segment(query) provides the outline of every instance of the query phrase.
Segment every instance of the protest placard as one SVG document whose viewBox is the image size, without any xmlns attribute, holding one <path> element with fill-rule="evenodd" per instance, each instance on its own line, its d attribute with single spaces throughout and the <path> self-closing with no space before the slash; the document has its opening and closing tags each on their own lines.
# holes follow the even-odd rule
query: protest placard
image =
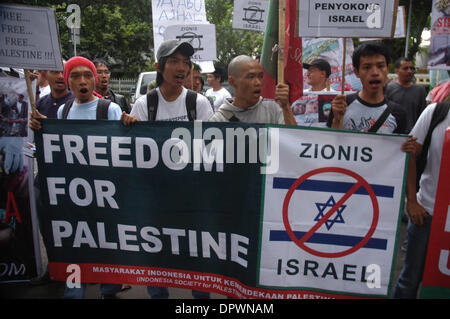
<svg viewBox="0 0 450 319">
<path fill-rule="evenodd" d="M 433 3 L 431 19 L 431 35 L 429 52 L 428 63 L 428 69 L 441 70 L 450 70 L 450 3 L 444 1 L 434 0 Z"/>
<path fill-rule="evenodd" d="M 269 0 L 234 0 L 233 21 L 232 27 L 235 29 L 240 29 L 256 31 L 264 31 L 266 26 L 268 14 L 269 4 Z"/>
<path fill-rule="evenodd" d="M 391 37 L 394 35 L 396 13 L 398 5 L 398 0 L 381 0 L 368 2 L 359 0 L 299 0 L 299 36 L 312 37 Z"/>
<path fill-rule="evenodd" d="M 450 298 L 450 202 L 449 196 L 450 192 L 450 128 L 447 128 L 444 138 L 444 142 L 441 163 L 432 223 L 422 284 L 422 288 L 420 294 L 421 298 Z"/>
<path fill-rule="evenodd" d="M 1 19 L 0 30 L 0 66 L 23 68 L 28 69 L 51 70 L 63 70 L 60 42 L 55 12 L 53 8 L 36 7 L 17 5 L 8 5 L 2 4 L 0 7 L 0 15 Z"/>
<path fill-rule="evenodd" d="M 34 162 L 32 158 L 24 155 L 23 149 L 28 147 L 32 141 L 32 137 L 28 135 L 28 129 L 29 101 L 25 79 L 10 77 L 1 77 L 0 82 L 0 221 L 0 282 L 26 281 L 36 276 L 40 270 L 39 239 L 38 240 L 37 222 L 32 199 L 34 200 L 33 186 L 34 172 Z"/>
<path fill-rule="evenodd" d="M 198 24 L 194 25 L 175 25 L 169 26 L 165 29 L 164 36 L 164 40 L 176 39 L 180 41 L 190 43 L 193 47 L 195 52 L 191 58 L 195 61 L 211 61 L 216 60 L 216 45 L 215 26 L 212 24 Z"/>
<path fill-rule="evenodd" d="M 164 33 L 166 28 L 173 25 L 208 24 L 204 0 L 181 1 L 159 0 L 152 0 L 152 16 L 153 26 L 154 48 L 154 54 L 156 57 L 156 53 L 160 45 L 164 40 Z M 200 65 L 202 72 L 207 73 L 215 71 L 212 61 L 195 61 Z"/>
</svg>

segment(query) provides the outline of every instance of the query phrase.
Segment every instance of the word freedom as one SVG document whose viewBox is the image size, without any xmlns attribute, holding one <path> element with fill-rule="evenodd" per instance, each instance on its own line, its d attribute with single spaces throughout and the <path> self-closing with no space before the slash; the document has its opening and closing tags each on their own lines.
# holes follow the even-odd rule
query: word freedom
<svg viewBox="0 0 450 319">
<path fill-rule="evenodd" d="M 86 137 L 70 134 L 43 134 L 44 163 L 53 163 L 55 154 L 64 153 L 65 164 L 73 164 L 94 166 L 151 169 L 156 167 L 161 160 L 166 167 L 172 170 L 179 171 L 185 169 L 189 163 L 193 163 L 193 171 L 200 171 L 202 163 L 204 171 L 211 172 L 214 166 L 216 172 L 223 172 L 225 163 L 230 164 L 255 163 L 259 162 L 267 165 L 261 168 L 261 174 L 272 174 L 278 172 L 279 162 L 279 133 L 277 128 L 266 129 L 261 127 L 258 132 L 255 128 L 226 128 L 225 139 L 221 130 L 214 127 L 207 128 L 202 134 L 202 122 L 194 122 L 194 139 L 187 128 L 177 128 L 172 131 L 171 138 L 164 141 L 160 147 L 154 139 L 149 137 L 103 136 L 96 136 L 90 135 Z M 204 141 L 209 141 L 208 146 Z"/>
</svg>

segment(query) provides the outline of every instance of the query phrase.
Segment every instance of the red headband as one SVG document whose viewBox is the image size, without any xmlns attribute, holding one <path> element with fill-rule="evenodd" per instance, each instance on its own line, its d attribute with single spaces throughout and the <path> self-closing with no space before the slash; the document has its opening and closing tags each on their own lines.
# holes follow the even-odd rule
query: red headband
<svg viewBox="0 0 450 319">
<path fill-rule="evenodd" d="M 74 67 L 81 66 L 85 66 L 91 69 L 94 75 L 95 81 L 97 81 L 97 73 L 95 65 L 89 60 L 83 57 L 79 56 L 75 56 L 70 59 L 65 63 L 64 68 L 64 79 L 66 84 L 69 85 L 68 80 L 71 71 Z"/>
</svg>

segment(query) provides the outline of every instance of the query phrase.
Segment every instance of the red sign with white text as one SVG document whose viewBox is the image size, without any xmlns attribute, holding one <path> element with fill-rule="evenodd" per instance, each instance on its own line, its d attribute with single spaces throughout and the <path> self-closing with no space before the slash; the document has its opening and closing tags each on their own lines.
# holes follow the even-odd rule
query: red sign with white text
<svg viewBox="0 0 450 319">
<path fill-rule="evenodd" d="M 425 268 L 422 285 L 425 287 L 430 286 L 420 295 L 423 297 L 439 297 L 450 298 L 450 292 L 450 208 L 449 210 L 450 201 L 450 128 L 447 128 L 444 139 L 444 143 L 437 191 L 432 223 Z M 439 287 L 436 291 L 435 287 Z"/>
</svg>

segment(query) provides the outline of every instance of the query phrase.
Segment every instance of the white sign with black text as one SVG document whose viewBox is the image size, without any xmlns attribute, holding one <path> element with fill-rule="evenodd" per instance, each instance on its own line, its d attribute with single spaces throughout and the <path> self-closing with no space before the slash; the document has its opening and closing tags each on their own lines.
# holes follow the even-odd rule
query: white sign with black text
<svg viewBox="0 0 450 319">
<path fill-rule="evenodd" d="M 16 5 L 0 5 L 0 66 L 29 69 L 52 70 L 63 70 L 61 51 L 57 24 L 55 10 L 51 8 Z"/>
<path fill-rule="evenodd" d="M 388 38 L 392 37 L 395 27 L 394 17 L 395 17 L 398 5 L 398 0 L 373 0 L 369 1 L 355 0 L 299 0 L 299 37 L 366 37 L 371 38 L 375 37 Z"/>
<path fill-rule="evenodd" d="M 207 61 L 216 60 L 216 46 L 215 25 L 211 24 L 196 24 L 194 25 L 174 25 L 166 27 L 164 34 L 164 40 L 176 39 L 182 42 L 189 42 L 193 47 L 195 52 L 191 59 L 194 61 Z"/>
<path fill-rule="evenodd" d="M 264 32 L 266 27 L 269 5 L 269 0 L 234 0 L 233 24 L 232 25 L 234 29 L 240 29 L 256 31 L 260 31 Z"/>
</svg>

